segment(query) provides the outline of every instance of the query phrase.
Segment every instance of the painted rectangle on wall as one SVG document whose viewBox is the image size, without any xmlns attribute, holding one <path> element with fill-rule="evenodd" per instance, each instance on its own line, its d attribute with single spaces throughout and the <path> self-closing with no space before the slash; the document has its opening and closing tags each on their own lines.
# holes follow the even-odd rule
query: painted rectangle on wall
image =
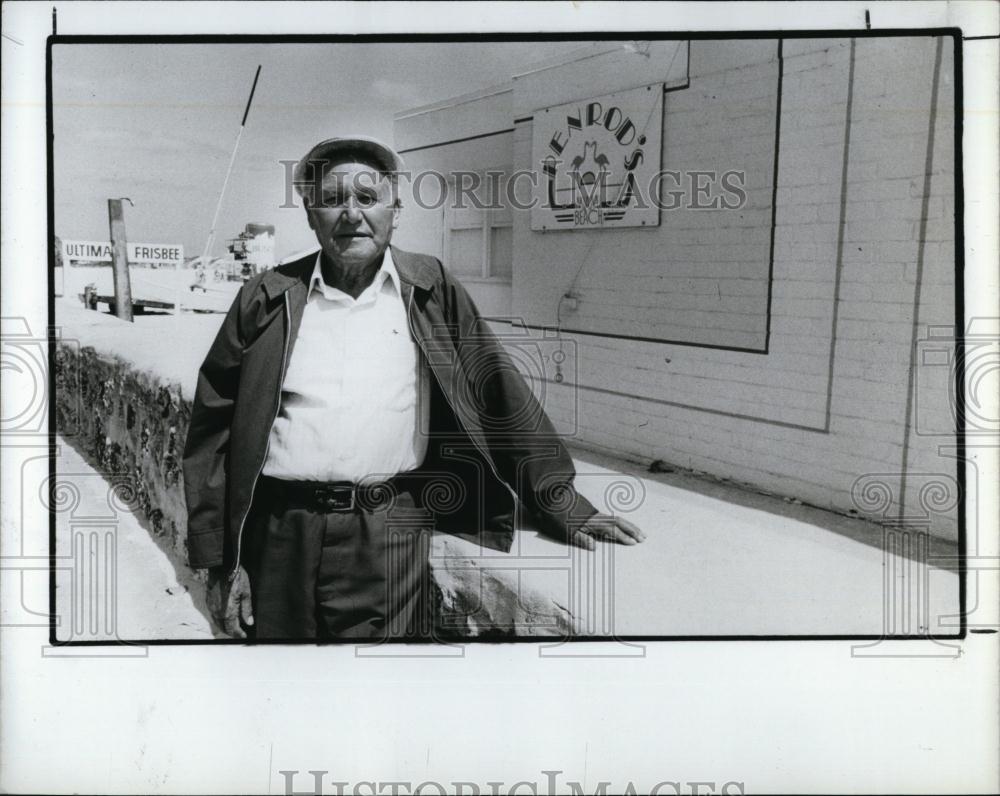
<svg viewBox="0 0 1000 796">
<path fill-rule="evenodd" d="M 531 229 L 536 231 L 655 226 L 659 225 L 659 208 L 649 197 L 648 191 L 659 169 L 663 118 L 663 84 L 657 83 L 534 111 L 531 168 L 538 174 L 534 205 L 531 211 Z"/>
<path fill-rule="evenodd" d="M 661 205 L 659 225 L 618 229 L 580 228 L 563 234 L 532 229 L 528 212 L 516 217 L 512 314 L 527 324 L 594 336 L 761 352 L 767 350 L 775 178 L 778 168 L 780 52 L 777 40 L 699 42 L 691 48 L 690 85 L 664 92 L 658 199 Z M 515 127 L 514 168 L 530 167 L 538 115 Z M 573 66 L 598 74 L 603 66 L 594 59 Z M 839 185 L 840 163 L 830 163 L 829 178 Z M 846 66 L 838 66 L 836 87 L 846 86 Z M 826 202 L 822 210 L 835 221 L 839 205 Z M 824 148 L 838 144 L 825 130 Z M 815 172 L 820 166 L 814 154 L 808 168 Z M 815 148 L 817 141 L 807 140 L 806 148 Z M 843 134 L 843 112 L 838 133 Z"/>
</svg>

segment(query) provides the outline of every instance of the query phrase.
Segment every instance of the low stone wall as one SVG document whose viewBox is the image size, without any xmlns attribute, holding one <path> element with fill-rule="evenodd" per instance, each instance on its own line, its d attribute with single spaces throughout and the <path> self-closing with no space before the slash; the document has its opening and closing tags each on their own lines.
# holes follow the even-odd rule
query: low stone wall
<svg viewBox="0 0 1000 796">
<path fill-rule="evenodd" d="M 190 415 L 190 402 L 182 398 L 180 384 L 163 382 L 154 375 L 136 369 L 132 364 L 113 355 L 73 342 L 58 342 L 55 360 L 56 396 L 56 424 L 58 432 L 107 476 L 123 482 L 124 501 L 180 561 L 186 560 L 186 514 L 181 466 L 182 453 Z"/>
</svg>

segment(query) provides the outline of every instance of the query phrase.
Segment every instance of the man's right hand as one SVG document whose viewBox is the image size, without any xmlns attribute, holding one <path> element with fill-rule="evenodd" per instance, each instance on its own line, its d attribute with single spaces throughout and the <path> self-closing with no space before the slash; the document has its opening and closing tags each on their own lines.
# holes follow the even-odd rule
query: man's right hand
<svg viewBox="0 0 1000 796">
<path fill-rule="evenodd" d="M 241 565 L 237 570 L 235 576 L 231 578 L 228 570 L 222 567 L 209 569 L 207 601 L 214 620 L 230 637 L 241 639 L 246 638 L 246 633 L 241 624 L 252 626 L 254 622 L 251 603 L 251 589 L 248 575 Z"/>
</svg>

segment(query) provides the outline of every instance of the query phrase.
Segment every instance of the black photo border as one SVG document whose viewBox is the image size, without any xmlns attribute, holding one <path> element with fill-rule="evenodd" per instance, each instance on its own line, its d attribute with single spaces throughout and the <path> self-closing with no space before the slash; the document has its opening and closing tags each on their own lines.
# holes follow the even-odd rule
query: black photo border
<svg viewBox="0 0 1000 796">
<path fill-rule="evenodd" d="M 728 635 L 494 636 L 471 638 L 443 635 L 437 639 L 388 639 L 382 644 L 520 644 L 551 645 L 556 642 L 593 643 L 680 641 L 876 641 L 896 642 L 964 640 L 969 632 L 967 614 L 966 434 L 963 355 L 966 325 L 964 294 L 965 244 L 964 236 L 963 127 L 963 39 L 961 27 L 930 28 L 838 29 L 731 31 L 591 31 L 526 33 L 275 35 L 242 34 L 226 35 L 50 35 L 46 40 L 46 105 L 47 289 L 49 401 L 48 428 L 49 452 L 49 483 L 56 483 L 56 428 L 55 323 L 54 181 L 52 83 L 52 50 L 56 45 L 93 44 L 284 44 L 411 43 L 674 40 L 694 41 L 705 40 L 930 37 L 952 38 L 954 67 L 955 318 L 956 457 L 959 498 L 957 510 L 958 529 L 959 629 L 954 634 L 860 635 L 836 634 L 771 635 Z M 231 645 L 372 645 L 356 640 L 125 639 L 115 642 L 88 640 L 59 640 L 56 636 L 56 513 L 49 502 L 49 644 L 55 647 L 115 647 Z M 997 632 L 977 629 L 971 632 Z"/>
</svg>

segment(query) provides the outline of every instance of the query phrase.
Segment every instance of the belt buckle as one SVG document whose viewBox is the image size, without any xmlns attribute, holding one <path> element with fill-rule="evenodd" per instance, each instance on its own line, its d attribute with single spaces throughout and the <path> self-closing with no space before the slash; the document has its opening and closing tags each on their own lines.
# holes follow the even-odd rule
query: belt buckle
<svg viewBox="0 0 1000 796">
<path fill-rule="evenodd" d="M 327 511 L 353 511 L 355 507 L 355 489 L 350 486 L 327 486 L 317 488 L 314 493 L 314 497 L 319 505 Z"/>
</svg>

